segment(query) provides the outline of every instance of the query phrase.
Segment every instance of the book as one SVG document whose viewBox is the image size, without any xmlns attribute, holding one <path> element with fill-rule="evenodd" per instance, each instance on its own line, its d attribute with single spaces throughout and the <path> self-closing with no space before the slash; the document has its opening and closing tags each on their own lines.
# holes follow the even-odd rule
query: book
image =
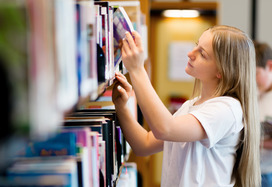
<svg viewBox="0 0 272 187">
<path fill-rule="evenodd" d="M 105 142 L 106 154 L 105 153 L 106 161 L 106 186 L 112 185 L 113 184 L 114 176 L 114 153 L 115 155 L 114 146 L 115 144 L 113 136 L 113 125 L 114 125 L 112 121 L 108 120 L 107 123 L 103 124 L 102 127 L 102 137 Z"/>
<path fill-rule="evenodd" d="M 30 157 L 49 157 L 66 156 L 64 157 L 76 156 L 76 136 L 74 133 L 70 132 L 62 132 L 64 133 L 59 133 L 52 137 L 46 140 L 42 141 L 30 141 L 26 147 L 22 148 L 22 150 L 18 152 L 18 156 L 19 158 Z"/>
<path fill-rule="evenodd" d="M 123 7 L 120 6 L 114 11 L 113 16 L 113 31 L 114 49 L 114 67 L 117 68 L 118 68 L 121 61 L 121 47 L 123 38 L 125 38 L 125 34 L 126 32 L 130 32 L 131 33 L 134 29 L 132 23 L 125 10 Z"/>
<path fill-rule="evenodd" d="M 92 100 L 97 97 L 96 91 L 98 88 L 97 65 L 96 60 L 97 62 L 97 40 L 96 33 L 95 29 L 97 24 L 95 17 L 95 6 L 90 2 L 85 2 L 81 1 L 76 3 L 76 25 L 77 51 L 77 62 L 78 80 L 79 88 L 78 92 L 81 97 L 87 97 L 90 95 Z"/>
<path fill-rule="evenodd" d="M 92 186 L 95 187 L 99 187 L 100 185 L 99 177 L 100 179 L 99 172 L 100 167 L 99 164 L 99 133 L 94 131 L 93 131 L 89 133 L 91 142 L 91 151 L 92 169 Z"/>
<path fill-rule="evenodd" d="M 73 158 L 62 158 L 54 157 L 52 158 L 46 158 L 48 159 L 40 158 L 30 158 L 22 160 L 15 162 L 12 166 L 8 168 L 7 173 L 7 180 L 11 182 L 9 186 L 52 186 L 75 187 L 78 187 L 77 178 L 77 171 L 76 160 Z"/>
<path fill-rule="evenodd" d="M 99 9 L 98 13 L 99 13 L 97 21 L 101 21 L 98 24 L 100 28 L 99 33 L 98 32 L 100 38 L 99 39 L 97 42 L 97 44 L 99 44 L 97 49 L 101 52 L 100 48 L 101 48 L 104 54 L 105 65 L 104 68 L 105 71 L 104 76 L 105 81 L 107 81 L 111 78 L 110 75 L 110 56 L 109 49 L 111 45 L 109 39 L 110 32 L 109 29 L 110 24 L 109 21 L 109 3 L 104 1 L 96 1 L 95 0 L 94 5 L 99 7 Z M 98 56 L 98 60 L 100 59 Z M 98 66 L 99 68 L 99 63 Z"/>
<path fill-rule="evenodd" d="M 55 62 L 56 66 L 54 67 L 57 74 L 56 78 L 57 84 L 56 92 L 57 102 L 57 108 L 64 112 L 70 109 L 77 103 L 78 97 L 78 86 L 77 77 L 76 54 L 76 22 L 74 21 L 75 13 L 74 3 L 73 0 L 55 0 L 54 7 L 54 22 L 55 22 L 53 30 L 55 54 Z"/>
<path fill-rule="evenodd" d="M 91 145 L 91 141 L 89 137 L 89 133 L 91 133 L 91 132 L 90 128 L 86 127 L 64 127 L 61 132 L 71 132 L 76 134 L 77 157 L 78 175 L 78 180 L 79 186 L 89 186 L 93 183 L 92 176 L 93 176 L 92 169 L 92 155 L 91 150 L 92 146 Z"/>
<path fill-rule="evenodd" d="M 106 144 L 106 143 L 103 139 L 102 134 L 99 134 L 98 138 L 99 148 L 99 164 L 100 178 L 99 176 L 100 180 L 100 186 L 102 187 L 106 187 L 106 146 L 105 148 Z"/>
</svg>

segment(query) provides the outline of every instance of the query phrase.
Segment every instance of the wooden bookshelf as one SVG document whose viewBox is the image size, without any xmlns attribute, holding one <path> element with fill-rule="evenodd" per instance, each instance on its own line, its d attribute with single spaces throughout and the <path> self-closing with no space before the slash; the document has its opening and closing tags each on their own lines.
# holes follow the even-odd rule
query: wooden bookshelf
<svg viewBox="0 0 272 187">
<path fill-rule="evenodd" d="M 215 2 L 196 2 L 183 1 L 179 2 L 151 2 L 151 10 L 155 10 L 172 9 L 194 9 L 211 10 L 216 10 L 217 8 L 217 3 Z"/>
</svg>

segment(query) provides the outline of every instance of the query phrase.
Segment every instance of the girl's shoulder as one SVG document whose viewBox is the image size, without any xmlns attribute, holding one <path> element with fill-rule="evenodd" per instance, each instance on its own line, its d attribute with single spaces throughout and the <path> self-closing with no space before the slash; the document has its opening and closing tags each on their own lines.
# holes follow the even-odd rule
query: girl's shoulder
<svg viewBox="0 0 272 187">
<path fill-rule="evenodd" d="M 221 108 L 221 107 L 225 108 L 225 107 L 230 109 L 231 111 L 235 112 L 235 111 L 240 113 L 242 110 L 241 104 L 240 103 L 238 99 L 228 96 L 218 96 L 220 97 L 215 97 L 208 100 L 198 105 L 194 105 L 195 103 L 199 98 L 200 97 L 196 97 L 192 99 L 190 99 L 183 103 L 182 105 L 177 112 L 178 114 L 180 110 L 181 111 L 185 111 L 198 110 L 204 109 L 205 111 L 206 109 L 211 107 L 214 108 Z"/>
<path fill-rule="evenodd" d="M 240 101 L 236 98 L 228 96 L 217 96 L 219 97 L 215 97 L 208 100 L 205 102 L 220 102 L 227 103 L 236 104 L 240 104 Z"/>
<path fill-rule="evenodd" d="M 209 107 L 215 108 L 222 111 L 228 111 L 232 113 L 236 118 L 240 118 L 243 112 L 242 113 L 242 108 L 241 104 L 239 100 L 233 97 L 227 96 L 220 96 L 218 97 L 217 97 L 210 99 L 205 102 L 205 105 L 208 107 L 202 107 L 205 108 L 211 108 Z"/>
<path fill-rule="evenodd" d="M 236 98 L 228 96 L 218 96 L 220 97 L 216 97 L 206 101 L 208 102 L 206 103 L 220 103 L 225 104 L 231 106 L 236 106 L 234 107 L 240 106 L 241 108 L 241 104 L 240 101 Z"/>
<path fill-rule="evenodd" d="M 209 99 L 199 105 L 215 104 L 217 103 L 218 104 L 223 103 L 221 104 L 236 105 L 241 105 L 239 100 L 236 98 L 228 96 L 220 96 L 216 97 Z M 183 104 L 187 103 L 185 104 L 189 105 L 194 105 L 194 104 L 199 98 L 200 97 L 195 97 L 195 98 L 188 100 Z"/>
<path fill-rule="evenodd" d="M 204 102 L 203 104 L 208 105 L 214 105 L 227 106 L 227 107 L 232 109 L 233 110 L 242 110 L 242 107 L 240 101 L 236 98 L 228 96 L 217 96 L 219 97 L 215 97 Z"/>
</svg>

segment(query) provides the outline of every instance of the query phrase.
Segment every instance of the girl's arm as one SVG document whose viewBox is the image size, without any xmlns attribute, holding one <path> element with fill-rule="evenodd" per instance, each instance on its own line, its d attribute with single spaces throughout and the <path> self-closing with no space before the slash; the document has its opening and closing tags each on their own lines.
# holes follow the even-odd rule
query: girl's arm
<svg viewBox="0 0 272 187">
<path fill-rule="evenodd" d="M 131 146 L 134 153 L 139 156 L 145 156 L 162 151 L 163 147 L 163 141 L 156 139 L 151 131 L 147 132 L 135 119 L 131 113 L 126 103 L 132 90 L 131 86 L 123 75 L 117 72 L 116 77 L 118 81 L 113 88 L 113 100 L 120 125 L 125 138 Z"/>
<path fill-rule="evenodd" d="M 123 42 L 122 53 L 122 60 L 129 73 L 136 96 L 137 100 L 145 119 L 147 122 L 155 137 L 158 139 L 169 141 L 195 141 L 203 139 L 207 137 L 206 133 L 199 121 L 192 115 L 188 115 L 180 116 L 176 117 L 171 114 L 161 101 L 153 88 L 151 84 L 148 76 L 144 68 L 143 48 L 142 47 L 140 35 L 136 32 L 133 32 L 133 37 L 128 33 L 126 33 L 126 38 Z"/>
</svg>

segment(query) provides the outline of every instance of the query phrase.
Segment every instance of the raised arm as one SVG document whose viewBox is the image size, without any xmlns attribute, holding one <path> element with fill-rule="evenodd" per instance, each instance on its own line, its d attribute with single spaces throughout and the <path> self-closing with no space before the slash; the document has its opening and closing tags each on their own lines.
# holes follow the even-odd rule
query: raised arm
<svg viewBox="0 0 272 187">
<path fill-rule="evenodd" d="M 145 156 L 153 154 L 162 151 L 163 147 L 163 141 L 156 139 L 151 131 L 148 132 L 136 121 L 128 107 L 127 104 L 128 99 L 132 90 L 131 85 L 127 81 L 125 76 L 117 72 L 116 77 L 118 81 L 113 88 L 113 95 L 112 95 L 120 125 L 125 138 L 131 146 L 134 153 L 139 156 Z"/>
<path fill-rule="evenodd" d="M 123 62 L 129 73 L 132 83 L 134 89 L 136 94 L 137 101 L 147 122 L 155 137 L 158 139 L 169 141 L 194 141 L 206 138 L 207 136 L 203 128 L 198 120 L 192 115 L 188 115 L 180 116 L 176 117 L 172 115 L 164 105 L 156 93 L 151 84 L 148 76 L 144 68 L 143 50 L 140 36 L 137 32 L 133 32 L 133 37 L 128 33 L 126 33 L 126 38 L 123 42 L 122 53 L 122 58 Z"/>
</svg>

